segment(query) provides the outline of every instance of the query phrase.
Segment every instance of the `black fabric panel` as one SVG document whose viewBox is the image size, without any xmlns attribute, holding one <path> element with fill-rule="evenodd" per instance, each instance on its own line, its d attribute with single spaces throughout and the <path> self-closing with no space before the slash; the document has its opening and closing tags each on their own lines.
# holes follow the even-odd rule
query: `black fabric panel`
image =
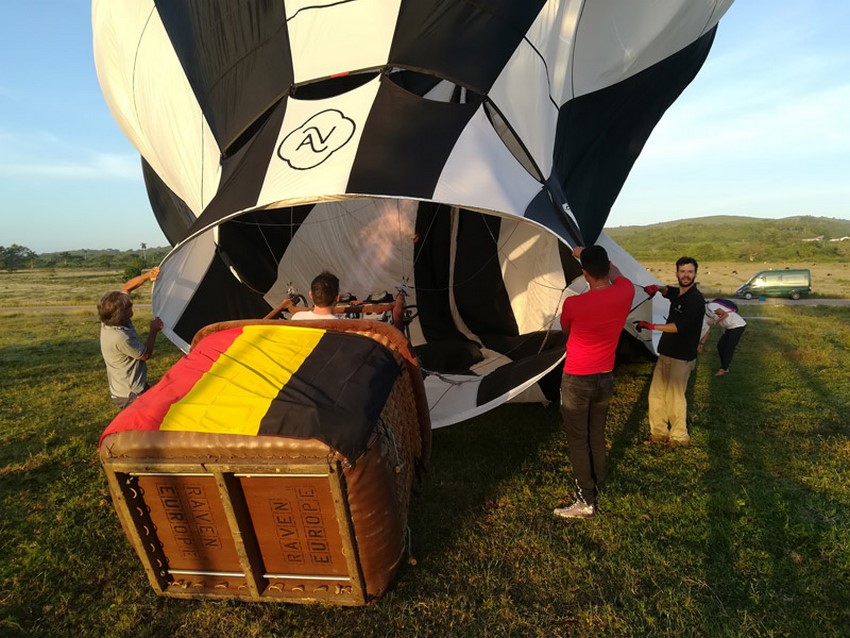
<svg viewBox="0 0 850 638">
<path fill-rule="evenodd" d="M 204 326 L 220 321 L 239 319 L 262 318 L 271 311 L 271 306 L 258 294 L 253 292 L 242 284 L 235 278 L 219 255 L 215 254 L 207 271 L 179 320 L 174 327 L 175 333 L 187 342 L 191 342 L 196 332 Z"/>
<path fill-rule="evenodd" d="M 316 438 L 338 450 L 350 460 L 356 460 L 365 450 L 394 384 L 400 373 L 400 368 L 388 350 L 370 338 L 358 335 L 328 332 L 324 336 L 272 402 L 267 413 L 261 420 L 258 434 L 285 436 L 302 439 Z"/>
<path fill-rule="evenodd" d="M 553 173 L 562 184 L 568 202 L 581 230 L 585 245 L 593 245 L 603 228 L 612 207 L 634 163 L 653 129 L 664 113 L 696 75 L 708 54 L 716 31 L 716 27 L 688 47 L 634 76 L 612 86 L 572 100 L 561 108 L 557 125 Z"/>
<path fill-rule="evenodd" d="M 580 230 L 573 220 L 563 211 L 562 204 L 566 204 L 566 197 L 558 181 L 550 176 L 546 183 L 546 189 L 541 190 L 529 203 L 524 212 L 524 217 L 540 223 L 561 238 L 572 242 L 573 245 L 584 245 Z"/>
<path fill-rule="evenodd" d="M 407 92 L 393 82 L 382 76 L 381 84 L 365 125 L 347 187 L 348 193 L 374 193 L 427 199 L 431 198 L 444 166 L 458 138 L 478 107 L 475 103 L 462 104 L 431 101 Z"/>
<path fill-rule="evenodd" d="M 233 0 L 155 0 L 157 10 L 199 104 L 221 149 L 226 149 L 259 117 L 287 92 L 294 80 L 286 22 L 284 0 L 258 0 L 237 2 Z"/>
<path fill-rule="evenodd" d="M 550 331 L 539 331 L 518 336 L 490 335 L 481 335 L 482 342 L 485 347 L 505 355 L 512 359 L 516 360 L 536 355 L 544 350 L 555 349 L 565 351 L 566 341 L 566 336 L 560 329 Z"/>
<path fill-rule="evenodd" d="M 503 280 L 498 251 L 498 243 L 501 219 L 495 216 L 463 210 L 460 215 L 458 228 L 454 275 L 455 303 L 459 314 L 471 331 L 477 335 L 485 334 L 518 335 L 519 331 L 507 291 Z"/>
<path fill-rule="evenodd" d="M 572 250 L 563 243 L 559 243 L 559 258 L 564 274 L 565 281 L 568 285 L 576 278 L 583 273 L 580 262 L 572 255 Z"/>
<path fill-rule="evenodd" d="M 648 348 L 645 342 L 623 330 L 620 335 L 615 355 L 615 365 L 639 362 L 649 362 L 657 360 L 657 356 Z"/>
<path fill-rule="evenodd" d="M 250 142 L 222 162 L 222 170 L 221 185 L 217 194 L 189 230 L 190 234 L 216 223 L 229 214 L 255 206 L 265 178 L 270 160 L 273 156 L 277 139 L 286 110 L 286 100 L 282 100 L 273 111 Z"/>
<path fill-rule="evenodd" d="M 478 0 L 416 0 L 403 2 L 390 54 L 390 65 L 425 70 L 483 94 L 487 93 L 544 5 L 546 0 L 489 0 L 485 3 Z"/>
<path fill-rule="evenodd" d="M 143 157 L 141 159 L 143 176 L 150 204 L 160 228 L 172 247 L 186 237 L 186 232 L 196 218 L 184 200 L 174 193 L 160 178 Z"/>
<path fill-rule="evenodd" d="M 379 74 L 376 72 L 350 74 L 336 77 L 326 78 L 293 87 L 290 97 L 303 101 L 310 100 L 322 100 L 341 95 L 356 89 L 370 82 Z"/>
<path fill-rule="evenodd" d="M 481 379 L 477 395 L 477 405 L 483 405 L 501 396 L 537 375 L 556 363 L 564 354 L 564 349 L 556 348 L 551 350 L 547 350 L 538 355 L 518 360 L 500 367 Z"/>
<path fill-rule="evenodd" d="M 313 208 L 313 204 L 296 207 L 288 207 L 280 209 L 254 211 L 225 222 L 219 226 L 219 252 L 223 260 L 238 273 L 241 280 L 255 291 L 265 294 L 276 281 L 278 273 L 278 265 L 293 236 Z"/>
<path fill-rule="evenodd" d="M 433 372 L 459 374 L 472 374 L 470 367 L 484 360 L 480 345 L 467 341 L 454 341 L 435 341 L 414 347 L 415 354 L 423 370 Z"/>
<path fill-rule="evenodd" d="M 415 231 L 418 238 L 414 250 L 414 274 L 419 322 L 426 341 L 461 341 L 466 340 L 464 336 L 455 326 L 451 311 L 449 299 L 451 236 L 452 224 L 450 210 L 447 206 L 428 202 L 420 202 L 418 209 Z"/>
</svg>

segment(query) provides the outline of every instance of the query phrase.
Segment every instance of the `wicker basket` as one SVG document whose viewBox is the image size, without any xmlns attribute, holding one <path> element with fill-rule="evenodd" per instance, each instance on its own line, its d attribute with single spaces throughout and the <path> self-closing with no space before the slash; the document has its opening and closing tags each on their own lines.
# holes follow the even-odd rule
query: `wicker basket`
<svg viewBox="0 0 850 638">
<path fill-rule="evenodd" d="M 136 412 L 150 412 L 154 401 L 145 395 L 119 415 L 124 427 L 119 432 L 108 428 L 101 441 L 100 454 L 118 516 L 157 594 L 181 598 L 234 598 L 259 601 L 319 602 L 343 605 L 364 605 L 382 596 L 403 562 L 410 496 L 418 464 L 426 462 L 430 444 L 430 425 L 421 374 L 403 336 L 393 328 L 375 321 L 298 322 L 298 327 L 368 336 L 390 352 L 400 371 L 360 453 L 353 459 L 318 438 L 209 433 L 201 420 L 193 430 L 174 431 L 127 427 Z M 289 322 L 257 321 L 216 324 L 203 329 L 193 342 L 193 353 L 210 334 L 246 326 L 264 326 L 263 330 L 288 331 L 295 325 Z"/>
</svg>

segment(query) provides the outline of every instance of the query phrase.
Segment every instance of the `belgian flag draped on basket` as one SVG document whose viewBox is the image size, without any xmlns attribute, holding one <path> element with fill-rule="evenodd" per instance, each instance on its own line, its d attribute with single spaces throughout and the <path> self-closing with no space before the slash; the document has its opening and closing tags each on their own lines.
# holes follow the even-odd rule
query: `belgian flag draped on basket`
<svg viewBox="0 0 850 638">
<path fill-rule="evenodd" d="M 402 562 L 409 495 L 417 464 L 427 457 L 430 432 L 421 375 L 400 334 L 388 325 L 365 321 L 301 322 L 297 325 L 263 321 L 211 326 L 184 357 L 152 388 L 116 417 L 101 436 L 101 456 L 120 518 L 158 594 L 185 597 L 234 597 L 256 600 L 322 601 L 360 605 L 382 593 Z"/>
</svg>

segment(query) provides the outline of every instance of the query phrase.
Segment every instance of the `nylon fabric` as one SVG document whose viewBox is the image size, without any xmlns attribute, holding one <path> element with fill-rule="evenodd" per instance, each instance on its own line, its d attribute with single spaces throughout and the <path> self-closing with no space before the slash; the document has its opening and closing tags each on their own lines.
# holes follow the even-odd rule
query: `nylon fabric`
<svg viewBox="0 0 850 638">
<path fill-rule="evenodd" d="M 249 325 L 216 331 L 207 335 L 152 388 L 118 416 L 104 432 L 101 440 L 117 432 L 159 430 L 165 432 L 190 432 L 215 435 L 278 436 L 303 439 L 318 439 L 353 461 L 364 452 L 401 370 L 400 365 L 388 349 L 370 337 L 278 323 Z"/>
<path fill-rule="evenodd" d="M 662 3 L 605 2 L 601 0 L 92 0 L 94 51 L 99 80 L 117 123 L 142 155 L 156 217 L 170 240 L 178 243 L 163 263 L 153 295 L 153 312 L 165 322 L 164 335 L 185 349 L 197 331 L 214 321 L 262 317 L 292 292 L 307 294 L 312 278 L 326 268 L 340 277 L 343 292 L 363 298 L 375 291 L 406 291 L 410 340 L 421 352 L 440 351 L 471 340 L 500 344 L 552 327 L 563 297 L 582 292 L 573 281 L 575 246 L 600 242 L 609 249 L 612 260 L 638 286 L 658 282 L 601 232 L 624 182 L 657 121 L 693 78 L 710 50 L 717 24 L 732 0 L 670 0 Z M 451 367 L 468 374 L 433 377 L 427 385 L 434 424 L 440 426 L 480 413 L 533 387 L 546 367 L 527 363 L 529 371 L 512 378 L 502 367 L 526 370 L 521 360 L 482 347 L 484 361 Z M 647 298 L 636 288 L 629 320 L 660 321 L 667 301 Z M 654 352 L 659 335 L 636 335 L 629 323 L 624 327 L 647 351 Z M 490 215 L 482 229 L 470 232 L 473 215 Z"/>
<path fill-rule="evenodd" d="M 486 94 L 546 0 L 523 0 L 517 3 L 506 0 L 490 0 L 486 5 L 470 2 L 458 2 L 454 0 L 418 0 L 403 4 L 395 34 L 390 59 L 394 65 L 411 68 L 427 69 L 460 85 L 469 87 L 481 94 Z M 487 55 L 478 55 L 481 50 L 487 51 Z"/>
<path fill-rule="evenodd" d="M 156 0 L 158 13 L 195 96 L 216 139 L 219 148 L 227 149 L 252 122 L 257 112 L 262 112 L 286 93 L 293 79 L 288 31 L 285 27 L 284 0 L 263 0 L 252 3 L 223 0 Z M 220 37 L 226 27 L 229 37 Z"/>
<path fill-rule="evenodd" d="M 329 77 L 339 73 L 384 66 L 388 57 L 401 0 L 360 0 L 353 2 L 302 0 L 286 0 L 287 22 L 286 26 L 293 50 L 298 53 L 293 59 L 294 83 L 301 83 L 319 78 Z"/>
<path fill-rule="evenodd" d="M 261 423 L 272 402 L 316 347 L 324 335 L 323 331 L 294 329 L 287 332 L 285 341 L 276 340 L 273 334 L 261 327 L 246 326 L 228 348 L 220 354 L 208 371 L 179 402 L 172 405 L 159 428 L 168 431 L 196 431 L 217 434 L 256 435 L 260 430 Z"/>
</svg>

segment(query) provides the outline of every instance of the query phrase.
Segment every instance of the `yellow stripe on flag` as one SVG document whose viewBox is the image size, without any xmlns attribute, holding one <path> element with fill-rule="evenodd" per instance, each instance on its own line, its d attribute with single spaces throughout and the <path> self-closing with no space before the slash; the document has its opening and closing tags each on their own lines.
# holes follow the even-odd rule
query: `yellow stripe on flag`
<svg viewBox="0 0 850 638">
<path fill-rule="evenodd" d="M 309 328 L 256 325 L 242 327 L 242 333 L 219 357 L 212 366 L 183 398 L 172 405 L 162 422 L 160 430 L 191 431 L 219 434 L 256 435 L 263 417 L 274 399 L 322 338 L 324 330 Z"/>
</svg>

